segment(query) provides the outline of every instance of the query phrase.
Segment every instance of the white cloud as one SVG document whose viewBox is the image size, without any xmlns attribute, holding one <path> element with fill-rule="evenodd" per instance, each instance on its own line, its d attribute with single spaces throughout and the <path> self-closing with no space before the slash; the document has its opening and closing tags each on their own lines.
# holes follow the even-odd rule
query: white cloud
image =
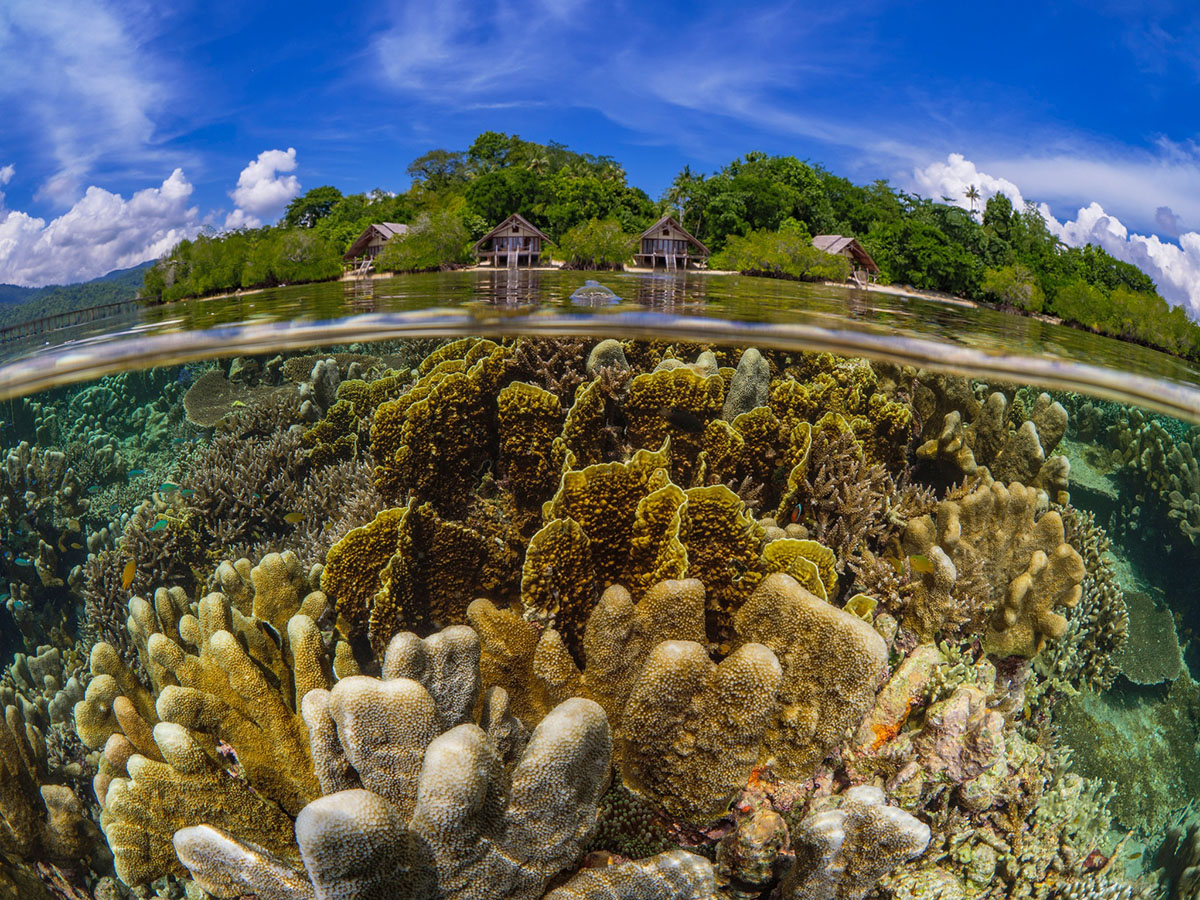
<svg viewBox="0 0 1200 900">
<path fill-rule="evenodd" d="M 296 175 L 281 175 L 295 170 L 297 165 L 295 148 L 289 148 L 285 151 L 276 149 L 262 152 L 241 171 L 235 190 L 229 193 L 238 208 L 226 218 L 225 228 L 256 227 L 262 224 L 262 219 L 273 219 L 283 211 L 289 201 L 300 193 L 300 183 Z"/>
<path fill-rule="evenodd" d="M 128 199 L 93 185 L 67 212 L 49 222 L 21 211 L 0 211 L 0 282 L 28 285 L 75 282 L 94 278 L 116 269 L 131 266 L 161 255 L 182 239 L 194 236 L 202 226 L 197 208 L 187 206 L 193 187 L 178 168 L 158 187 L 139 190 Z"/>
<path fill-rule="evenodd" d="M 1200 232 L 1187 232 L 1180 235 L 1178 244 L 1162 240 L 1157 236 L 1131 233 L 1119 219 L 1107 213 L 1099 203 L 1093 202 L 1078 211 L 1075 219 L 1061 222 L 1054 217 L 1046 204 L 1039 204 L 1039 209 L 1047 221 L 1050 231 L 1070 246 L 1080 246 L 1090 243 L 1101 247 L 1118 259 L 1136 265 L 1154 279 L 1162 296 L 1172 304 L 1184 304 L 1194 318 L 1200 318 Z"/>
<path fill-rule="evenodd" d="M 0 186 L 7 184 L 11 180 L 15 173 L 15 166 L 11 163 L 0 168 Z"/>
<path fill-rule="evenodd" d="M 4 119 L 7 139 L 26 141 L 38 148 L 37 156 L 52 165 L 37 191 L 37 197 L 64 207 L 76 201 L 88 177 L 104 167 L 128 170 L 152 161 L 161 164 L 168 154 L 156 145 L 155 115 L 165 106 L 170 94 L 161 64 L 145 53 L 145 30 L 155 13 L 126 5 L 123 11 L 114 10 L 101 0 L 58 0 L 54 4 L 18 0 L 0 4 L 0 114 Z"/>
<path fill-rule="evenodd" d="M 1107 212 L 1100 203 L 1094 201 L 1078 210 L 1074 219 L 1059 220 L 1044 201 L 1036 205 L 1051 232 L 1069 246 L 1083 246 L 1090 243 L 1101 247 L 1117 259 L 1136 265 L 1154 280 L 1162 296 L 1171 304 L 1183 304 L 1194 318 L 1200 318 L 1200 233 L 1193 231 L 1180 234 L 1178 243 L 1164 241 L 1157 236 L 1133 232 L 1117 217 Z M 913 172 L 912 183 L 917 192 L 937 200 L 947 195 L 955 205 L 966 208 L 970 205 L 962 193 L 973 183 L 981 193 L 980 209 L 987 198 L 998 192 L 1007 193 L 1017 211 L 1024 207 L 1024 197 L 1015 182 L 983 172 L 962 154 L 951 153 L 944 162 L 939 161 Z M 1159 218 L 1168 217 L 1176 226 L 1179 220 L 1170 209 L 1160 208 L 1156 213 Z M 1064 177 L 1070 179 L 1071 162 L 1063 159 L 1061 167 Z"/>
<path fill-rule="evenodd" d="M 971 203 L 964 194 L 969 187 L 974 186 L 981 195 L 975 207 L 981 211 L 989 198 L 1003 192 L 1012 202 L 1014 209 L 1018 211 L 1024 209 L 1024 198 L 1018 186 L 1007 179 L 994 177 L 978 170 L 974 163 L 958 153 L 950 153 L 945 162 L 939 161 L 913 172 L 913 181 L 916 192 L 937 201 L 944 201 L 969 210 Z"/>
</svg>

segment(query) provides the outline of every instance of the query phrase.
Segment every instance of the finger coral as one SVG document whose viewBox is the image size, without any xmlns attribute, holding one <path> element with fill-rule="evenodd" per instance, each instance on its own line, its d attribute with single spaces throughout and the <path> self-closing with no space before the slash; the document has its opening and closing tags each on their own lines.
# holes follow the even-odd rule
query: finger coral
<svg viewBox="0 0 1200 900">
<path fill-rule="evenodd" d="M 478 669 L 470 649 L 478 644 L 468 628 L 421 642 L 412 635 L 398 637 L 389 648 L 384 671 L 426 675 L 428 686 L 404 676 L 383 680 L 350 678 L 327 692 L 314 692 L 305 701 L 305 715 L 319 750 L 314 749 L 327 793 L 304 808 L 296 819 L 296 847 L 303 869 L 290 857 L 243 840 L 243 836 L 201 823 L 179 829 L 173 841 L 180 858 L 203 888 L 222 897 L 250 891 L 265 897 L 367 898 L 390 893 L 422 897 L 541 898 L 553 876 L 576 865 L 594 828 L 598 801 L 607 784 L 612 739 L 601 707 L 584 699 L 571 700 L 555 708 L 536 728 L 509 772 L 491 734 L 469 721 L 452 724 L 469 712 L 470 686 L 478 687 Z"/>
<path fill-rule="evenodd" d="M 959 499 L 943 499 L 934 518 L 927 516 L 909 521 L 903 539 L 905 551 L 927 557 L 935 546 L 940 546 L 959 574 L 972 567 L 980 569 L 989 594 L 986 601 L 990 626 L 984 638 L 984 647 L 997 655 L 1037 656 L 1048 639 L 1062 637 L 1068 621 L 1054 609 L 1074 607 L 1079 600 L 1085 570 L 1081 556 L 1065 539 L 1063 520 L 1057 511 L 1045 511 L 1038 491 L 1015 482 L 1007 486 L 998 482 L 982 485 Z M 916 614 L 926 634 L 943 614 L 928 607 Z M 945 595 L 939 590 L 924 595 L 924 599 L 941 606 L 945 603 Z M 947 618 L 953 610 L 944 609 Z"/>
</svg>

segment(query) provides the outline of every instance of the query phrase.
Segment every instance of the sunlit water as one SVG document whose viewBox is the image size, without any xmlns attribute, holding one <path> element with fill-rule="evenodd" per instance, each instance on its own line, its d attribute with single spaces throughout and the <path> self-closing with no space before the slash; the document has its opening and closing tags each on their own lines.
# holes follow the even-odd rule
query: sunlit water
<svg viewBox="0 0 1200 900">
<path fill-rule="evenodd" d="M 464 272 L 294 287 L 138 310 L 102 321 L 10 333 L 0 345 L 1 702 L 10 709 L 0 737 L 0 897 L 146 895 L 332 896 L 359 877 L 398 897 L 414 890 L 378 861 L 390 855 L 361 804 L 363 788 L 413 833 L 439 883 L 420 896 L 446 896 L 452 853 L 424 823 L 434 807 L 461 817 L 452 831 L 494 855 L 459 874 L 487 896 L 576 896 L 606 880 L 614 897 L 639 897 L 673 878 L 677 897 L 1194 896 L 1200 719 L 1192 637 L 1200 612 L 1193 575 L 1200 558 L 1200 370 L 1165 354 L 1030 318 L 922 298 L 729 276 L 596 275 L 617 300 L 585 290 L 583 272 Z M 435 787 L 439 732 L 483 723 L 509 830 L 491 833 Z M 403 675 L 440 715 L 419 738 L 404 730 L 422 715 L 370 679 Z M 579 818 L 576 837 L 542 837 L 554 860 L 531 864 L 526 805 L 557 825 Z M 565 746 L 562 792 L 518 735 Z M 466 625 L 463 630 L 384 656 L 392 634 Z M 832 828 L 857 863 L 821 858 Z M 888 805 L 884 834 L 858 827 Z"/>
</svg>

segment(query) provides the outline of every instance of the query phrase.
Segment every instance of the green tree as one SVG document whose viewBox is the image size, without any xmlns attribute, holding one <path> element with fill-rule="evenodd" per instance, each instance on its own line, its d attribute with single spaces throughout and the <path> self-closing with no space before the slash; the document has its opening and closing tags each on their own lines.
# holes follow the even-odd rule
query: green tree
<svg viewBox="0 0 1200 900">
<path fill-rule="evenodd" d="M 1009 306 L 1029 312 L 1041 312 L 1044 305 L 1044 294 L 1033 273 L 1023 265 L 1018 264 L 999 268 L 990 268 L 985 271 L 981 287 L 984 294 L 1005 306 Z"/>
<path fill-rule="evenodd" d="M 443 209 L 420 215 L 405 236 L 390 239 L 375 259 L 375 268 L 379 271 L 412 272 L 437 270 L 451 268 L 467 263 L 470 259 L 469 246 L 469 235 L 459 210 Z"/>
<path fill-rule="evenodd" d="M 1013 209 L 1011 201 L 1004 193 L 998 193 L 987 199 L 982 219 L 983 226 L 991 231 L 994 235 L 1003 240 L 1009 241 L 1010 225 L 1013 214 Z"/>
<path fill-rule="evenodd" d="M 715 268 L 735 270 L 747 274 L 811 281 L 829 280 L 844 281 L 850 276 L 851 263 L 843 257 L 825 253 L 812 246 L 811 238 L 802 224 L 792 218 L 779 231 L 756 230 L 742 236 L 731 236 L 724 249 L 714 255 L 711 262 Z"/>
<path fill-rule="evenodd" d="M 312 189 L 294 199 L 288 204 L 281 224 L 287 227 L 312 228 L 319 221 L 328 215 L 333 208 L 343 197 L 342 193 L 335 187 L 327 185 Z"/>
<path fill-rule="evenodd" d="M 620 222 L 614 219 L 593 219 L 575 226 L 565 232 L 558 243 L 567 268 L 580 269 L 620 269 L 633 257 L 637 244 L 637 236 L 625 233 Z"/>
<path fill-rule="evenodd" d="M 407 168 L 407 174 L 417 183 L 430 190 L 441 191 L 467 181 L 463 153 L 449 151 L 442 149 L 434 149 L 416 158 Z"/>
</svg>

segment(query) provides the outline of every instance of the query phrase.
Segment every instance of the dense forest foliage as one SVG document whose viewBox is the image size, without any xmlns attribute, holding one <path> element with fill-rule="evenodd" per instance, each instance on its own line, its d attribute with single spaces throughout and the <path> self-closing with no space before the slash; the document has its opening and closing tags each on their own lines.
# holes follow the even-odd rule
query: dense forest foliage
<svg viewBox="0 0 1200 900">
<path fill-rule="evenodd" d="M 610 157 L 576 153 L 559 144 L 544 145 L 486 131 L 466 151 L 430 150 L 408 166 L 411 185 L 407 191 L 343 195 L 335 186 L 320 186 L 294 199 L 277 225 L 185 240 L 147 272 L 142 296 L 152 301 L 336 277 L 342 269 L 342 253 L 373 222 L 410 222 L 414 230 L 402 241 L 392 241 L 375 266 L 382 271 L 415 271 L 455 266 L 470 260 L 469 245 L 509 214 L 518 212 L 557 241 L 556 255 L 577 267 L 613 266 L 641 231 L 667 212 L 716 253 L 712 263 L 748 272 L 804 279 L 840 278 L 846 267 L 810 250 L 807 235 L 834 233 L 856 236 L 881 267 L 881 281 L 948 293 L 1012 309 L 1053 314 L 1079 326 L 1200 359 L 1200 330 L 1180 307 L 1170 308 L 1147 275 L 1094 246 L 1068 247 L 1056 238 L 1036 208 L 1015 209 L 1005 195 L 992 196 L 980 214 L 895 189 L 884 180 L 861 186 L 794 157 L 749 153 L 707 176 L 685 167 L 657 203 L 627 181 L 623 168 Z"/>
<path fill-rule="evenodd" d="M 54 285 L 37 288 L 19 288 L 9 285 L 0 285 L 0 289 L 11 288 L 5 295 L 10 299 L 8 304 L 0 307 L 0 327 L 8 327 L 32 320 L 92 307 L 100 306 L 134 299 L 143 285 L 144 276 L 151 264 L 146 263 L 137 266 L 112 272 L 91 281 L 64 286 Z"/>
</svg>

